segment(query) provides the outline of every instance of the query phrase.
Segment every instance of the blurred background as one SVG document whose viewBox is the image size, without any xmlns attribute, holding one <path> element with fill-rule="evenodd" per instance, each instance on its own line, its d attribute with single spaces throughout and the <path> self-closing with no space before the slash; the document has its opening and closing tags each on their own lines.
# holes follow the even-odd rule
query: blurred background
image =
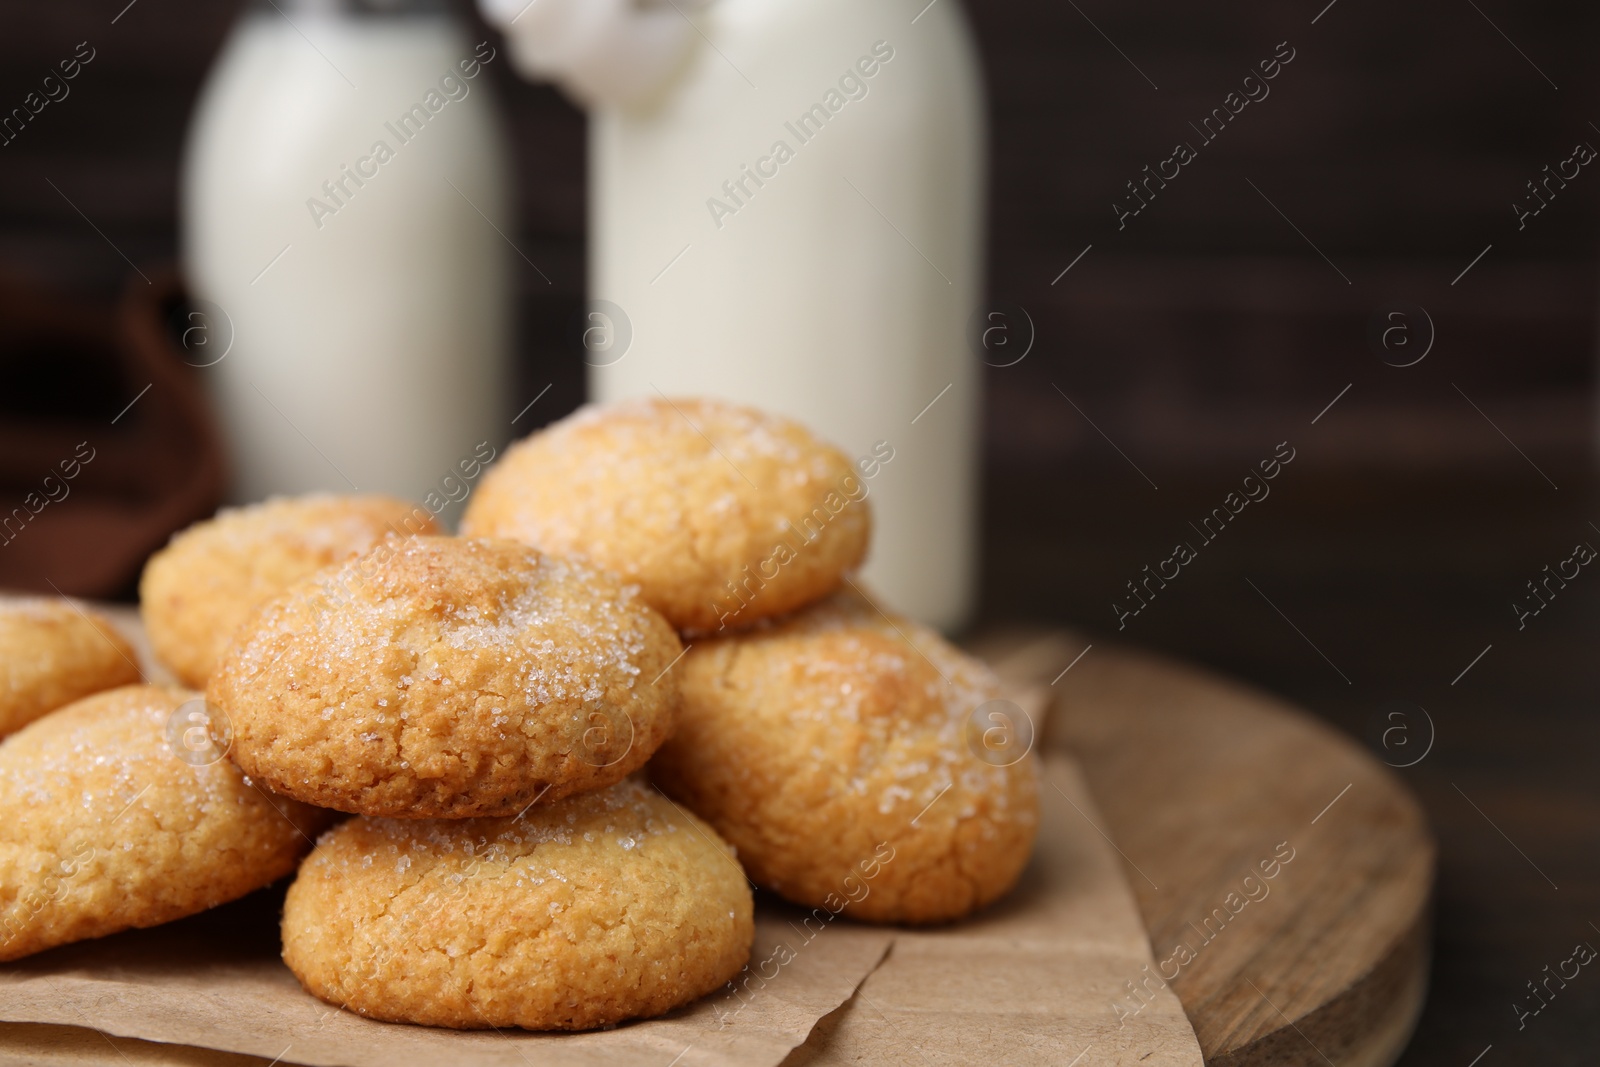
<svg viewBox="0 0 1600 1067">
<path fill-rule="evenodd" d="M 1530 977 L 1600 932 L 1597 776 L 1600 578 L 1583 576 L 1522 628 L 1512 602 L 1582 542 L 1600 545 L 1595 504 L 1598 178 L 1581 169 L 1540 210 L 1529 187 L 1600 136 L 1593 52 L 1600 12 L 1576 4 L 1455 2 L 1189 5 L 991 0 L 968 6 L 986 77 L 990 126 L 986 306 L 1031 321 L 1034 346 L 1015 366 L 983 366 L 980 627 L 1021 621 L 1072 626 L 1091 640 L 1134 642 L 1202 663 L 1282 694 L 1369 744 L 1372 709 L 1395 699 L 1427 707 L 1439 732 L 1429 758 L 1400 772 L 1422 797 L 1442 841 L 1434 993 L 1404 1064 L 1465 1064 L 1491 1041 L 1503 1063 L 1589 1063 L 1600 1038 L 1600 983 L 1574 990 L 1523 1032 L 1510 1006 Z M 153 354 L 168 318 L 123 297 L 164 283 L 177 258 L 179 161 L 198 90 L 240 6 L 179 0 L 15 2 L 0 3 L 0 107 L 11 108 L 86 38 L 96 55 L 57 104 L 0 149 L 0 504 L 8 513 L 94 424 L 96 454 L 61 505 L 50 547 L 3 572 L 3 585 L 48 590 L 46 559 L 108 556 L 105 568 L 84 567 L 66 592 L 131 599 L 140 556 L 218 502 L 223 477 L 197 373 Z M 484 69 L 500 96 L 515 158 L 516 397 L 545 393 L 516 432 L 546 424 L 583 402 L 585 366 L 569 329 L 585 298 L 585 116 L 554 89 L 524 83 L 502 62 Z M 1160 561 L 1281 440 L 1295 448 L 1294 464 L 1163 594 L 1118 630 L 1126 582 Z M 1156 165 L 1282 41 L 1295 53 L 1272 87 L 1135 217 L 1128 183 Z M 1414 345 L 1401 357 L 1373 337 L 1399 321 Z M 106 353 L 110 334 L 132 337 L 120 363 Z M 131 408 L 156 373 L 172 385 Z M 494 36 L 463 3 L 477 40 Z"/>
</svg>

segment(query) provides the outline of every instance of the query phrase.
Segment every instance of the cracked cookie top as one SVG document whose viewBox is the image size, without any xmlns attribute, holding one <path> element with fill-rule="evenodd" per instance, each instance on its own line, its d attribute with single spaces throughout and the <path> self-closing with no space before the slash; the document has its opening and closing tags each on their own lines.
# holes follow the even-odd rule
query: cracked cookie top
<svg viewBox="0 0 1600 1067">
<path fill-rule="evenodd" d="M 1037 773 L 1030 743 L 994 760 L 981 734 L 1018 728 L 1020 709 L 1004 700 L 1000 681 L 989 668 L 916 623 L 884 613 L 850 590 L 757 631 L 694 644 L 681 663 L 683 703 L 678 730 L 649 768 L 666 792 L 705 818 L 736 847 L 754 882 L 795 902 L 870 921 L 926 923 L 954 920 L 1001 896 L 1015 883 L 1030 856 L 1038 821 Z"/>
<path fill-rule="evenodd" d="M 719 400 L 660 397 L 584 409 L 513 446 L 485 476 L 462 518 L 463 534 L 514 538 L 549 552 L 582 555 L 640 585 L 643 597 L 681 631 L 733 630 L 801 607 L 829 594 L 866 557 L 871 525 L 867 482 L 848 458 L 791 420 Z"/>
<path fill-rule="evenodd" d="M 582 562 L 558 558 L 510 541 L 422 537 L 387 541 L 365 555 L 304 580 L 264 606 L 245 626 L 212 678 L 207 697 L 229 718 L 235 735 L 232 757 L 248 773 L 288 796 L 346 812 L 414 819 L 515 815 L 526 806 L 613 784 L 644 763 L 672 730 L 678 703 L 677 677 L 669 670 L 682 650 L 674 630 L 628 585 Z"/>
</svg>

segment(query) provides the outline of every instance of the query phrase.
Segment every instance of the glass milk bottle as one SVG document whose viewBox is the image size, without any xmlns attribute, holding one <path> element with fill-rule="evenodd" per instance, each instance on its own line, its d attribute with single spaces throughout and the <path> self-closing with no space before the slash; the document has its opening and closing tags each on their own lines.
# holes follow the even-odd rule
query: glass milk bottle
<svg viewBox="0 0 1600 1067">
<path fill-rule="evenodd" d="M 338 0 L 281 0 L 252 7 L 235 28 L 207 81 L 190 131 L 183 174 L 183 253 L 189 285 L 213 319 L 231 326 L 231 349 L 206 352 L 207 374 L 228 436 L 238 500 L 315 489 L 385 491 L 421 501 L 484 442 L 498 447 L 510 429 L 505 393 L 511 332 L 509 249 L 499 231 L 512 228 L 508 156 L 484 67 L 497 57 L 492 45 L 471 43 L 442 3 Z"/>
<path fill-rule="evenodd" d="M 602 401 L 657 393 L 722 395 L 792 415 L 868 463 L 877 528 L 864 580 L 892 606 L 945 630 L 958 627 L 971 611 L 975 546 L 978 396 L 977 361 L 965 340 L 981 287 L 984 120 L 978 59 L 957 0 L 709 0 L 697 9 L 642 5 L 631 16 L 595 14 L 608 4 L 547 0 L 519 15 L 524 0 L 482 0 L 487 14 L 508 29 L 513 55 L 523 69 L 556 79 L 591 106 L 591 297 L 619 306 L 631 329 L 631 346 L 592 361 L 591 392 Z M 646 57 L 652 41 L 680 52 Z M 641 84 L 650 69 L 665 72 L 653 85 Z"/>
</svg>

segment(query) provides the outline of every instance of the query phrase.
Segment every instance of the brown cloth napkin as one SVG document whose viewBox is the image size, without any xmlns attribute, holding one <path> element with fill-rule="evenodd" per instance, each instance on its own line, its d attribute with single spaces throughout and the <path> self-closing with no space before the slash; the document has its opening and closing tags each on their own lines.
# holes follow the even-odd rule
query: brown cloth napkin
<svg viewBox="0 0 1600 1067">
<path fill-rule="evenodd" d="M 225 328 L 188 308 L 176 272 L 170 269 L 133 279 L 115 308 L 77 301 L 16 277 L 0 273 L 0 588 L 108 598 L 128 593 L 146 557 L 177 530 L 213 512 L 222 497 L 225 475 L 220 436 L 195 369 L 213 358 L 206 332 Z"/>
</svg>

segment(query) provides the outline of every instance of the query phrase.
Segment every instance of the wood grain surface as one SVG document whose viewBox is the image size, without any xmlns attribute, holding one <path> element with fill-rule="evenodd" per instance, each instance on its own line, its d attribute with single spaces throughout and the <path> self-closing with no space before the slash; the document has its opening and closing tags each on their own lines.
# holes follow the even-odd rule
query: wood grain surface
<svg viewBox="0 0 1600 1067">
<path fill-rule="evenodd" d="M 1419 805 L 1387 770 L 1333 729 L 1272 697 L 1148 654 L 1085 641 L 1059 632 L 1013 632 L 980 641 L 979 649 L 1012 681 L 1053 684 L 1057 696 L 1043 743 L 1073 751 L 1084 770 L 1140 903 L 1156 959 L 1189 1014 L 1208 1064 L 1247 1067 L 1335 1063 L 1343 1067 L 1392 1064 L 1399 1056 L 1421 1010 L 1427 978 L 1435 847 Z M 1268 883 L 1258 870 L 1287 844 L 1293 856 Z"/>
</svg>

